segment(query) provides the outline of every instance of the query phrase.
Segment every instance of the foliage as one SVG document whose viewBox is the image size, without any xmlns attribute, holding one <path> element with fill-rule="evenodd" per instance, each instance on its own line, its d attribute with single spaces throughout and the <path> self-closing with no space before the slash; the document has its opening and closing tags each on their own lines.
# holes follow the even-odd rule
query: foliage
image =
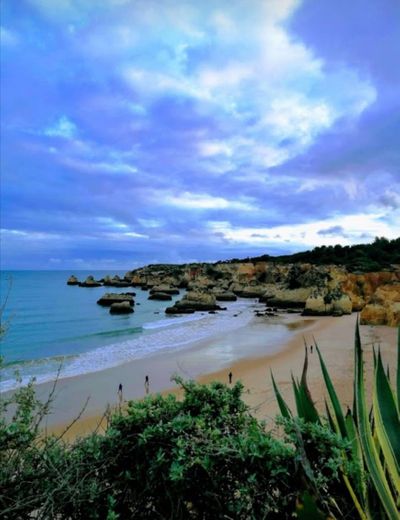
<svg viewBox="0 0 400 520">
<path fill-rule="evenodd" d="M 13 395 L 23 393 L 25 397 L 20 403 L 25 411 L 18 414 L 10 424 L 4 418 L 0 425 L 2 441 L 0 482 L 1 486 L 0 507 L 2 518 L 60 518 L 87 519 L 172 518 L 231 519 L 291 518 L 296 509 L 304 513 L 309 506 L 311 493 L 315 491 L 308 483 L 299 456 L 297 430 L 307 434 L 316 452 L 313 470 L 316 476 L 315 485 L 319 486 L 318 498 L 321 510 L 329 511 L 330 495 L 340 483 L 338 477 L 342 441 L 323 425 L 313 429 L 303 422 L 286 420 L 284 424 L 285 433 L 280 439 L 266 432 L 264 425 L 252 416 L 241 398 L 242 387 L 239 382 L 231 388 L 217 382 L 208 386 L 177 380 L 185 389 L 185 397 L 181 402 L 172 396 L 151 396 L 139 402 L 130 402 L 126 413 L 113 415 L 105 435 L 94 434 L 69 445 L 54 437 L 40 438 L 36 427 L 38 414 L 43 413 L 31 386 Z"/>
<path fill-rule="evenodd" d="M 391 268 L 392 264 L 400 264 L 400 238 L 389 240 L 383 237 L 376 237 L 374 242 L 369 244 L 358 244 L 350 246 L 343 246 L 339 245 L 331 246 L 319 246 L 310 251 L 301 252 L 290 255 L 273 256 L 265 255 L 240 260 L 236 259 L 231 260 L 232 263 L 247 261 L 251 262 L 264 261 L 282 263 L 284 264 L 301 262 L 319 265 L 326 265 L 333 264 L 345 266 L 350 272 L 371 272 Z"/>
<path fill-rule="evenodd" d="M 253 417 L 241 398 L 242 384 L 231 387 L 218 383 L 203 385 L 176 379 L 185 391 L 182 401 L 172 396 L 150 396 L 139 402 L 130 402 L 126 410 L 111 416 L 105 434 L 94 433 L 71 444 L 64 443 L 62 437 L 46 436 L 39 429 L 40 422 L 50 409 L 52 393 L 45 404 L 36 399 L 33 382 L 1 401 L 0 439 L 0 519 L 68 519 L 85 520 L 148 519 L 159 518 L 216 520 L 221 519 L 349 518 L 395 518 L 398 480 L 399 432 L 398 415 L 399 405 L 383 367 L 380 353 L 376 354 L 375 385 L 372 413 L 368 414 L 363 398 L 361 345 L 356 343 L 355 408 L 344 415 L 321 355 L 321 365 L 330 400 L 325 417 L 320 415 L 313 404 L 307 384 L 307 355 L 301 381 L 293 380 L 297 411 L 297 418 L 284 401 L 274 380 L 273 384 L 282 415 L 274 432 L 267 432 L 264 424 Z"/>
<path fill-rule="evenodd" d="M 337 449 L 341 450 L 341 456 L 337 453 L 336 460 L 342 459 L 340 466 L 334 469 L 340 473 L 342 493 L 347 492 L 348 499 L 352 500 L 359 515 L 362 519 L 379 518 L 399 519 L 400 513 L 400 397 L 399 391 L 400 371 L 400 328 L 399 330 L 397 380 L 397 397 L 391 386 L 388 373 L 385 373 L 380 352 L 374 355 L 374 383 L 372 395 L 372 408 L 368 410 L 364 377 L 363 355 L 357 322 L 355 342 L 354 385 L 354 407 L 344 415 L 334 387 L 318 347 L 316 346 L 330 402 L 326 409 L 331 432 L 339 437 L 344 443 L 342 447 L 337 443 Z M 308 358 L 306 349 L 304 366 L 301 381 L 293 381 L 297 412 L 300 419 L 310 428 L 319 428 L 323 420 L 315 408 L 307 384 L 307 372 Z M 307 477 L 313 483 L 316 479 L 313 464 L 316 455 L 321 458 L 322 452 L 321 447 L 309 449 L 309 432 L 297 429 L 298 442 L 304 446 L 304 460 L 308 470 Z M 282 397 L 276 384 L 273 379 L 274 389 L 282 415 L 288 420 L 293 415 Z M 331 488 L 329 496 L 336 501 L 339 511 L 341 506 L 335 493 Z"/>
</svg>

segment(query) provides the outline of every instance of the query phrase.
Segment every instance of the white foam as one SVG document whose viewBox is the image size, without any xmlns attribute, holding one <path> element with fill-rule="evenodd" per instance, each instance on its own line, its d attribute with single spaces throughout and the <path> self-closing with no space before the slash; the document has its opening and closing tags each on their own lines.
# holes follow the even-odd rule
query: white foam
<svg viewBox="0 0 400 520">
<path fill-rule="evenodd" d="M 142 328 L 145 330 L 152 330 L 172 326 L 198 320 L 204 318 L 204 315 L 195 313 L 188 316 L 176 318 L 177 317 L 171 317 L 156 321 L 152 322 L 143 323 Z"/>
<path fill-rule="evenodd" d="M 161 320 L 147 326 L 147 331 L 133 339 L 100 347 L 65 360 L 59 379 L 100 371 L 121 365 L 127 362 L 153 355 L 157 353 L 183 348 L 189 344 L 215 335 L 222 332 L 235 330 L 249 323 L 253 316 L 254 305 L 247 301 L 240 300 L 230 304 L 227 310 L 214 314 L 197 315 Z M 26 369 L 27 373 L 21 367 L 22 385 L 27 384 L 31 376 L 35 376 L 37 384 L 54 380 L 55 374 L 60 362 L 58 357 L 57 362 L 49 360 L 49 364 L 44 366 L 43 362 L 29 365 Z M 0 388 L 2 392 L 14 389 L 21 385 L 11 377 L 0 382 Z"/>
</svg>

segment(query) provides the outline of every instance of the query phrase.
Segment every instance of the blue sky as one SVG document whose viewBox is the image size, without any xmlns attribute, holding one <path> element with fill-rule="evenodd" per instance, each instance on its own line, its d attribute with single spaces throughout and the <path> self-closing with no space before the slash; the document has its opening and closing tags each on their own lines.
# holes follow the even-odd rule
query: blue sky
<svg viewBox="0 0 400 520">
<path fill-rule="evenodd" d="M 370 242 L 376 236 L 396 237 L 400 234 L 400 3 L 396 0 L 302 0 L 185 0 L 3 0 L 1 4 L 1 188 L 2 268 L 83 269 L 123 269 L 154 262 L 206 261 L 253 255 L 289 253 L 325 244 Z"/>
</svg>

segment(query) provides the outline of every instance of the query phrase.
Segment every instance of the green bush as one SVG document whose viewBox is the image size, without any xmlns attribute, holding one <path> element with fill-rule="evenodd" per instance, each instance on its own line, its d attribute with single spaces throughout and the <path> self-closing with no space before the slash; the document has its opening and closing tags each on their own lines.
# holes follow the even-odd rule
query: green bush
<svg viewBox="0 0 400 520">
<path fill-rule="evenodd" d="M 357 332 L 355 355 L 355 409 L 344 416 L 322 358 L 321 365 L 330 400 L 325 417 L 318 413 L 311 399 L 306 380 L 307 356 L 301 381 L 293 380 L 298 417 L 290 411 L 273 381 L 282 415 L 274 432 L 266 431 L 265 424 L 253 417 L 241 398 L 243 388 L 240 382 L 231 387 L 218 383 L 203 385 L 176 379 L 184 390 L 184 399 L 178 400 L 173 396 L 150 396 L 141 401 L 130 402 L 126 410 L 111 416 L 105 434 L 94 433 L 71 444 L 64 443 L 62 438 L 43 436 L 39 429 L 41 421 L 49 411 L 52 397 L 44 404 L 36 399 L 33 383 L 15 392 L 10 399 L 1 401 L 0 436 L 0 519 L 73 519 L 77 520 L 181 519 L 223 520 L 318 518 L 396 518 L 398 505 L 399 409 L 400 369 L 398 375 L 396 393 L 392 391 L 379 354 L 376 358 L 372 414 L 367 414 L 362 379 L 362 351 Z"/>
</svg>

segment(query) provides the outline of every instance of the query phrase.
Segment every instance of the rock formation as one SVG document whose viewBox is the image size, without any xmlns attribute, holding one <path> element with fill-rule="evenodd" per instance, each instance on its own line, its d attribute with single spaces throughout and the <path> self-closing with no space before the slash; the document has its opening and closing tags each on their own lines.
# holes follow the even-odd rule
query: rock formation
<svg viewBox="0 0 400 520">
<path fill-rule="evenodd" d="M 216 299 L 215 295 L 203 292 L 190 291 L 184 295 L 184 296 L 181 300 L 176 302 L 173 307 L 166 308 L 166 314 L 175 314 L 198 311 L 209 311 L 222 310 L 222 308 L 216 304 Z"/>
<path fill-rule="evenodd" d="M 133 313 L 134 311 L 133 307 L 131 306 L 130 302 L 126 301 L 121 301 L 123 302 L 115 303 L 111 304 L 110 309 L 110 314 L 126 314 Z"/>
<path fill-rule="evenodd" d="M 102 306 L 110 306 L 115 303 L 120 303 L 125 301 L 129 302 L 130 305 L 134 305 L 134 301 L 133 299 L 134 293 L 105 293 L 96 303 Z"/>
<path fill-rule="evenodd" d="M 72 275 L 68 278 L 67 283 L 67 285 L 72 285 L 70 286 L 79 285 L 80 282 L 79 281 L 74 275 Z"/>
<path fill-rule="evenodd" d="M 84 282 L 80 282 L 79 285 L 81 287 L 98 287 L 102 286 L 102 283 L 98 281 L 96 281 L 92 275 L 89 275 Z"/>
<path fill-rule="evenodd" d="M 181 292 L 175 287 L 171 287 L 170 285 L 162 284 L 164 285 L 153 286 L 150 290 L 150 294 L 155 293 L 163 293 L 171 295 L 177 295 Z"/>
<path fill-rule="evenodd" d="M 169 301 L 172 300 L 172 296 L 171 295 L 164 292 L 151 292 L 150 296 L 147 298 L 150 300 Z"/>
<path fill-rule="evenodd" d="M 216 301 L 220 301 L 224 302 L 235 301 L 237 300 L 237 297 L 233 292 L 229 291 L 225 291 L 223 292 L 216 292 L 215 295 Z"/>
<path fill-rule="evenodd" d="M 379 325 L 400 326 L 400 282 L 392 284 L 386 284 L 377 288 L 369 302 L 363 309 L 360 316 L 360 323 L 363 324 Z"/>
<path fill-rule="evenodd" d="M 343 267 L 336 265 L 316 265 L 308 263 L 282 264 L 270 261 L 244 262 L 220 262 L 213 264 L 204 263 L 175 265 L 151 265 L 126 273 L 124 280 L 136 285 L 158 291 L 165 286 L 170 287 L 188 288 L 188 294 L 165 312 L 192 312 L 196 310 L 215 310 L 216 301 L 233 301 L 233 296 L 255 298 L 271 307 L 289 310 L 299 310 L 309 315 L 323 315 L 330 314 L 338 316 L 354 311 L 363 311 L 361 317 L 363 323 L 383 323 L 396 326 L 399 322 L 399 315 L 397 295 L 398 289 L 396 284 L 400 283 L 400 271 L 398 266 L 386 271 L 360 274 L 350 273 Z M 193 300 L 193 294 L 198 295 Z M 207 297 L 212 298 L 206 302 Z"/>
</svg>

